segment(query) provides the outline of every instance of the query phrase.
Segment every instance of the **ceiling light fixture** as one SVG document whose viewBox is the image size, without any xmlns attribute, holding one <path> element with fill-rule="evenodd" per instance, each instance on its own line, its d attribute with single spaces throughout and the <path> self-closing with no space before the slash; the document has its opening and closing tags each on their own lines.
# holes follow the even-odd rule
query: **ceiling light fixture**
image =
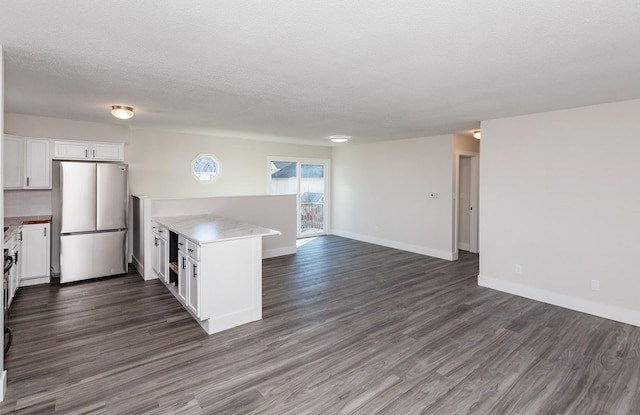
<svg viewBox="0 0 640 415">
<path fill-rule="evenodd" d="M 134 113 L 133 108 L 128 106 L 117 105 L 113 105 L 112 107 L 112 111 L 111 112 L 114 117 L 125 120 L 130 118 L 133 117 Z"/>
<path fill-rule="evenodd" d="M 351 136 L 341 135 L 333 135 L 328 137 L 332 142 L 339 143 L 343 143 L 348 141 L 350 137 Z"/>
<path fill-rule="evenodd" d="M 480 130 L 477 130 L 473 132 L 473 137 L 477 139 L 480 139 L 481 138 L 481 134 Z"/>
</svg>

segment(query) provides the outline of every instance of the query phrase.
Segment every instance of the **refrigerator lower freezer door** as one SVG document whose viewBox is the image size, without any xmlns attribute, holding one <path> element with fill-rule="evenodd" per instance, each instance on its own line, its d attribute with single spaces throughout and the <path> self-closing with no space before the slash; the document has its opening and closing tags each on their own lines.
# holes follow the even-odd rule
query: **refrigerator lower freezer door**
<svg viewBox="0 0 640 415">
<path fill-rule="evenodd" d="M 61 243 L 60 262 L 60 282 L 64 283 L 105 276 L 127 273 L 125 252 L 126 230 L 118 231 L 68 235 L 62 235 L 60 239 Z"/>
</svg>

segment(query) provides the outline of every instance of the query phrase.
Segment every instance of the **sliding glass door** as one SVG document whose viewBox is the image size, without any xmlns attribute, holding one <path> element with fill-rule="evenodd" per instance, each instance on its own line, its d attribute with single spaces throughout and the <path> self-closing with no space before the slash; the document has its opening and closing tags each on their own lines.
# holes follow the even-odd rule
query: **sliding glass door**
<svg viewBox="0 0 640 415">
<path fill-rule="evenodd" d="M 294 160 L 282 158 L 273 158 L 269 160 L 270 166 L 270 194 L 295 194 L 297 199 L 297 237 L 313 236 L 326 233 L 326 214 L 325 207 L 327 203 L 327 171 L 328 161 L 324 160 L 315 161 L 303 160 Z"/>
</svg>

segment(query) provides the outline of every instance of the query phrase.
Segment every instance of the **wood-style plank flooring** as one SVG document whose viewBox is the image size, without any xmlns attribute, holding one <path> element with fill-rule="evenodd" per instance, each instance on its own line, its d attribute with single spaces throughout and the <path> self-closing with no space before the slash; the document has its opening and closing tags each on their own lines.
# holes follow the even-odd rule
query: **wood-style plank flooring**
<svg viewBox="0 0 640 415">
<path fill-rule="evenodd" d="M 640 414 L 640 329 L 476 286 L 478 255 L 464 254 L 456 263 L 327 235 L 300 247 L 296 255 L 264 260 L 264 319 L 208 337 L 159 281 L 143 281 L 134 271 L 127 276 L 66 285 L 21 288 L 10 310 L 9 323 L 14 333 L 14 343 L 5 361 L 9 386 L 0 413 L 39 414 L 378 414 Z"/>
</svg>

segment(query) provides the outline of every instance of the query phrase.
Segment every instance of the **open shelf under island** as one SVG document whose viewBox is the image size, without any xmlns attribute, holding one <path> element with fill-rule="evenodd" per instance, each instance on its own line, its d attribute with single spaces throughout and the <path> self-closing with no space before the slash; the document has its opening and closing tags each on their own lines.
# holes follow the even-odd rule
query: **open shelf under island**
<svg viewBox="0 0 640 415">
<path fill-rule="evenodd" d="M 242 223 L 211 215 L 195 215 L 191 216 L 161 217 L 152 219 L 152 230 L 154 239 L 153 254 L 153 269 L 160 279 L 208 334 L 214 333 L 262 318 L 262 236 L 280 235 L 279 231 L 250 224 Z"/>
</svg>

